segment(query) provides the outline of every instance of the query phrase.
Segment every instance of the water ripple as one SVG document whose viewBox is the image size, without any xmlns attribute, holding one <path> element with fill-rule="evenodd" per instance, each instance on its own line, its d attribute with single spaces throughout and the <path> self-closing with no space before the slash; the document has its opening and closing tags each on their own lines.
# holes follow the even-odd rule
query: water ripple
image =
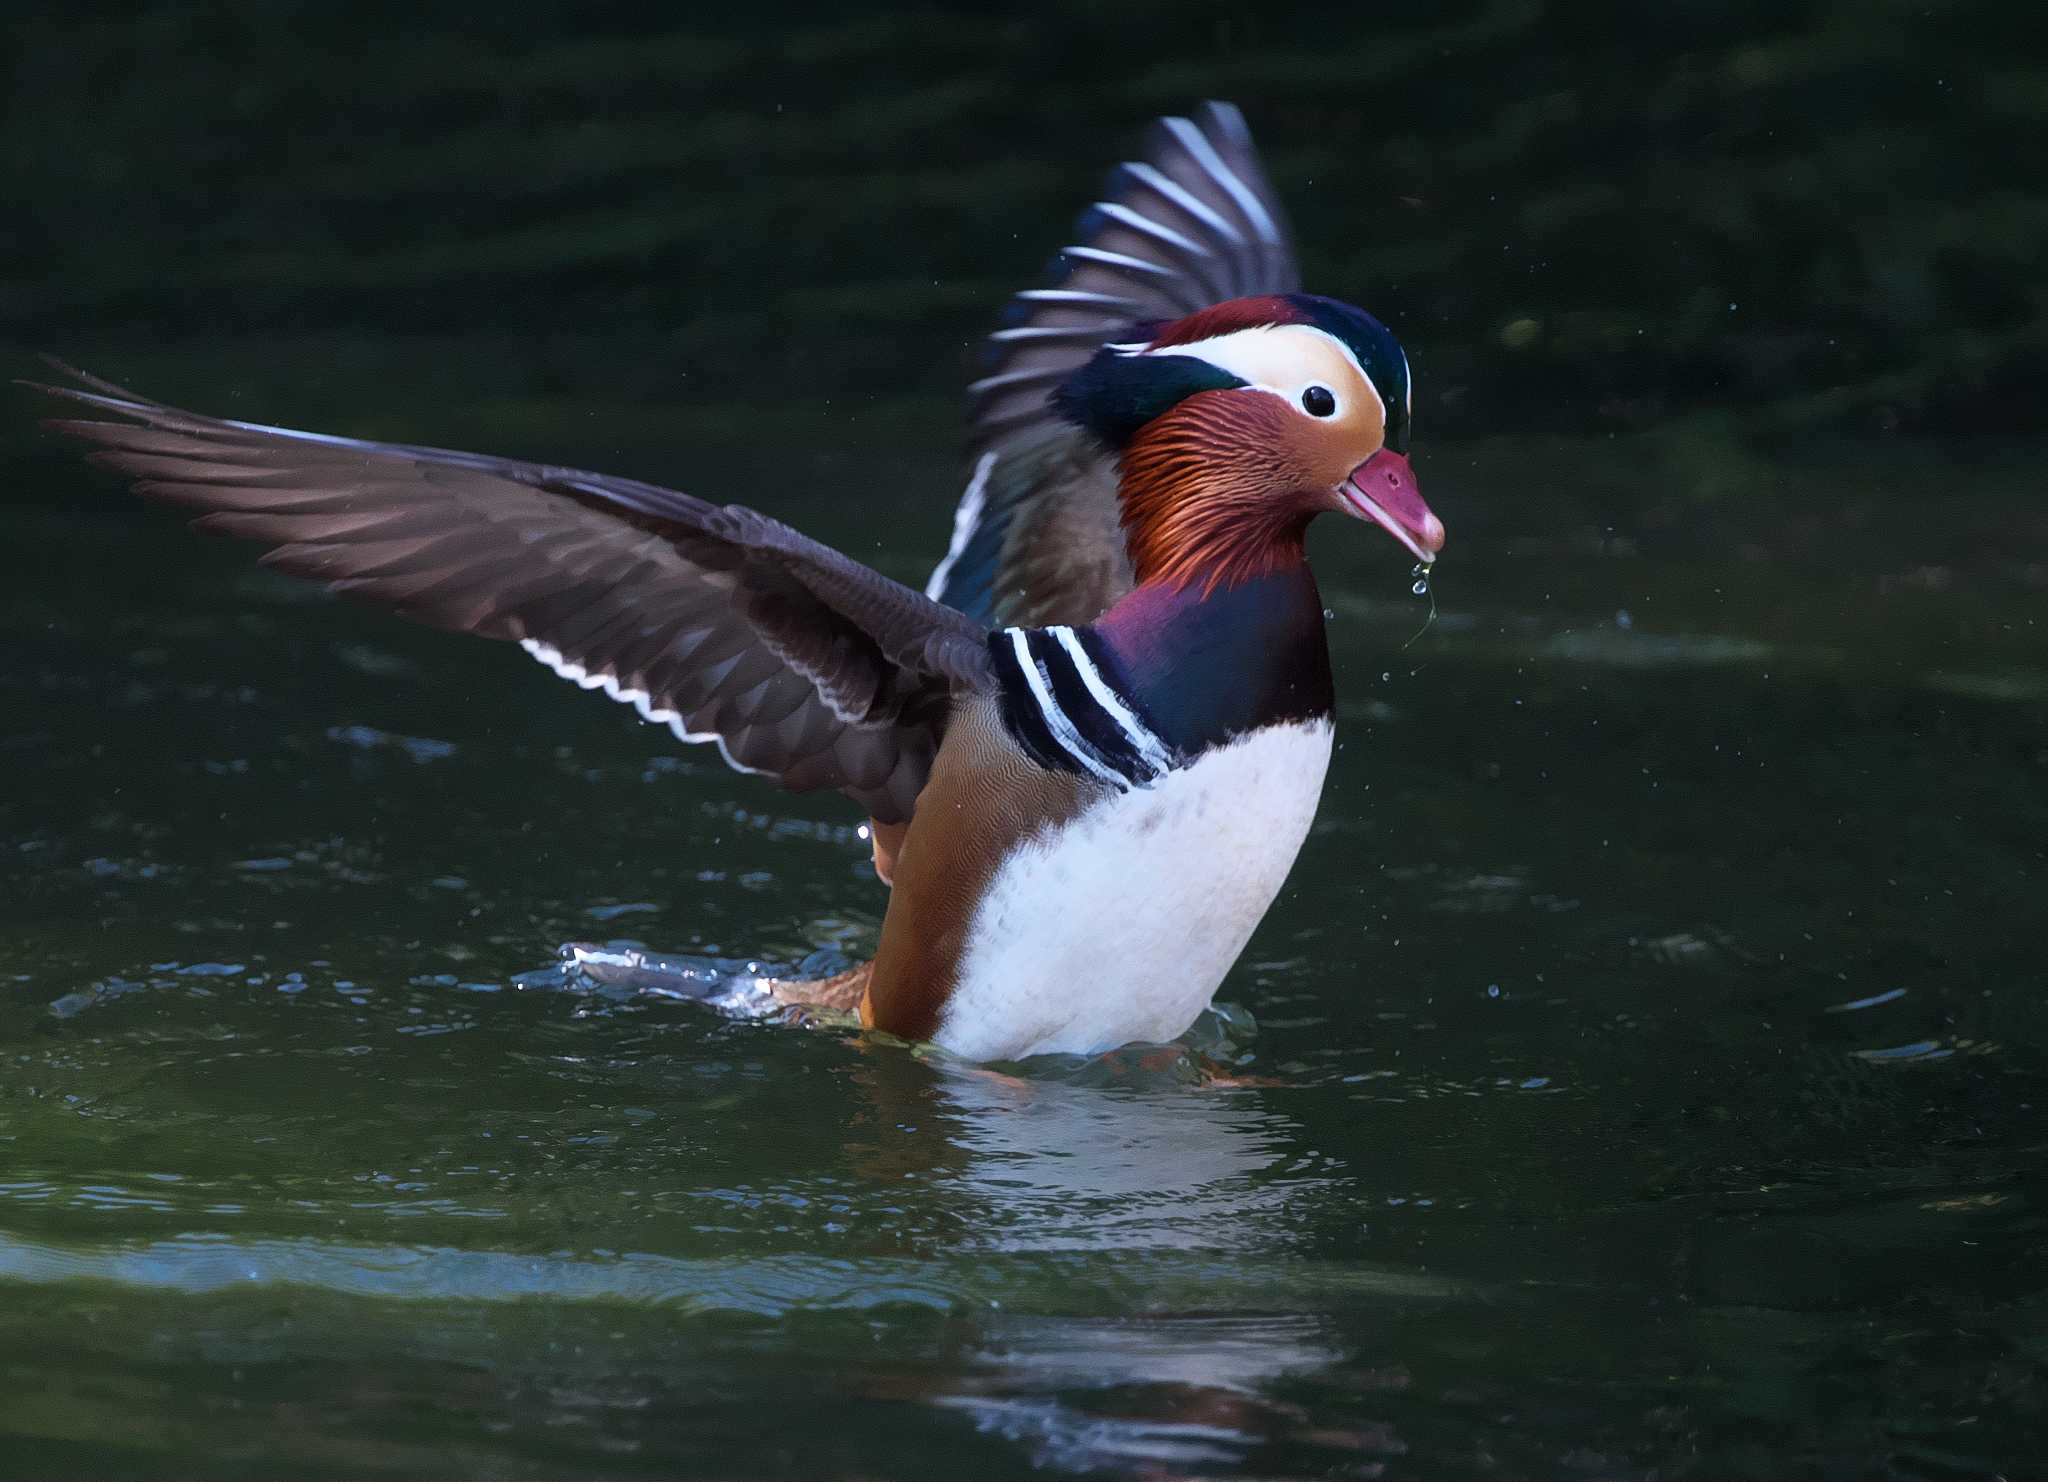
<svg viewBox="0 0 2048 1482">
<path fill-rule="evenodd" d="M 612 1256 L 558 1252 L 543 1254 L 424 1245 L 356 1245 L 307 1238 L 236 1241 L 214 1234 L 77 1246 L 0 1235 L 0 1281 L 35 1283 L 86 1282 L 189 1295 L 259 1287 L 303 1287 L 352 1296 L 409 1301 L 604 1303 L 779 1317 L 802 1311 L 860 1312 L 906 1305 L 946 1312 L 995 1308 L 1023 1312 L 1064 1305 L 1075 1291 L 1093 1287 L 1090 1303 L 1121 1290 L 1145 1295 L 1145 1301 L 1229 1309 L 1238 1290 L 1255 1306 L 1305 1307 L 1363 1297 L 1433 1301 L 1476 1299 L 1483 1295 L 1465 1283 L 1410 1271 L 1344 1262 L 1237 1261 L 1134 1253 L 1050 1252 L 1006 1260 L 886 1258 L 839 1260 L 810 1255 L 690 1258 L 631 1252 Z"/>
</svg>

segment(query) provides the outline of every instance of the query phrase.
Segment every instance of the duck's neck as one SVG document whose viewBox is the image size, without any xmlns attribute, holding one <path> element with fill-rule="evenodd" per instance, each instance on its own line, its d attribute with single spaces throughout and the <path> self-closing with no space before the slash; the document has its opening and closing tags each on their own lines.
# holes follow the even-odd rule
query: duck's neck
<svg viewBox="0 0 2048 1482">
<path fill-rule="evenodd" d="M 1321 600 L 1313 576 L 1298 548 L 1294 559 L 1228 584 L 1144 582 L 1102 616 L 1094 628 L 1122 686 L 1139 701 L 1158 733 L 1189 754 L 1266 725 L 1324 719 L 1333 711 L 1333 693 Z"/>
<path fill-rule="evenodd" d="M 1193 589 L 1201 596 L 1305 564 L 1306 518 L 1280 507 L 1271 498 L 1193 499 L 1162 508 L 1126 508 L 1125 532 L 1137 585 Z"/>
<path fill-rule="evenodd" d="M 1304 561 L 1304 536 L 1315 507 L 1297 495 L 1305 480 L 1286 453 L 1289 443 L 1274 419 L 1284 415 L 1273 398 L 1197 395 L 1140 431 L 1118 454 L 1120 518 L 1138 585 L 1194 586 L 1204 594 L 1299 566 Z"/>
</svg>

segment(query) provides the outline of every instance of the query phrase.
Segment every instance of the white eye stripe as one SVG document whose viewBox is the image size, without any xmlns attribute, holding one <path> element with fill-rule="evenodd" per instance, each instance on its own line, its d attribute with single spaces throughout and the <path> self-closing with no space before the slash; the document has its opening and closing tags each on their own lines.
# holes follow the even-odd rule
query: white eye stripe
<svg viewBox="0 0 2048 1482">
<path fill-rule="evenodd" d="M 1347 405 L 1344 399 L 1332 392 L 1334 406 L 1331 412 L 1319 415 L 1308 411 L 1303 399 L 1305 394 L 1313 386 L 1325 386 L 1321 381 L 1303 382 L 1292 389 L 1261 383 L 1251 383 L 1242 388 L 1274 396 L 1286 403 L 1298 414 L 1319 422 L 1340 419 L 1344 414 Z"/>
<path fill-rule="evenodd" d="M 1202 340 L 1144 350 L 1142 354 L 1191 356 L 1205 361 L 1245 382 L 1248 388 L 1265 391 L 1288 400 L 1301 412 L 1300 394 L 1311 385 L 1325 385 L 1337 398 L 1340 416 L 1349 399 L 1323 375 L 1297 380 L 1284 374 L 1287 369 L 1300 370 L 1300 358 L 1286 354 L 1289 338 L 1310 337 L 1317 346 L 1335 351 L 1363 384 L 1385 423 L 1389 412 L 1384 398 L 1353 350 L 1336 336 L 1312 325 L 1275 325 L 1235 331 Z M 1271 373 L 1280 370 L 1284 379 Z"/>
</svg>

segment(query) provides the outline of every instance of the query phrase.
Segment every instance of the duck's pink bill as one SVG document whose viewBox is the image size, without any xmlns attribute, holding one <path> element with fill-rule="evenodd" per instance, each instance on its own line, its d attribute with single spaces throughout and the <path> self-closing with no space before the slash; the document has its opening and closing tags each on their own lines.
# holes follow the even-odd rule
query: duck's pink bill
<svg viewBox="0 0 2048 1482">
<path fill-rule="evenodd" d="M 1357 467 L 1339 486 L 1339 493 L 1353 513 L 1381 525 L 1425 564 L 1434 562 L 1445 541 L 1445 527 L 1423 501 L 1412 469 L 1406 456 L 1383 449 Z"/>
</svg>

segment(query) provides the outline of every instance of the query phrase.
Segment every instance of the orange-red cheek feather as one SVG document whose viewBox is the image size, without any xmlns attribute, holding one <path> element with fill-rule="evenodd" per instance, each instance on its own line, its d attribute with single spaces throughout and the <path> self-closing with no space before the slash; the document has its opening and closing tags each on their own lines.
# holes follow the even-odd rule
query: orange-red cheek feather
<svg viewBox="0 0 2048 1482">
<path fill-rule="evenodd" d="M 1233 390 L 1198 392 L 1141 429 L 1122 450 L 1122 517 L 1137 583 L 1183 587 L 1200 581 L 1204 595 L 1303 560 L 1305 525 L 1328 504 L 1318 493 L 1342 474 L 1323 479 L 1321 463 L 1296 414 L 1280 398 L 1264 393 Z"/>
</svg>

